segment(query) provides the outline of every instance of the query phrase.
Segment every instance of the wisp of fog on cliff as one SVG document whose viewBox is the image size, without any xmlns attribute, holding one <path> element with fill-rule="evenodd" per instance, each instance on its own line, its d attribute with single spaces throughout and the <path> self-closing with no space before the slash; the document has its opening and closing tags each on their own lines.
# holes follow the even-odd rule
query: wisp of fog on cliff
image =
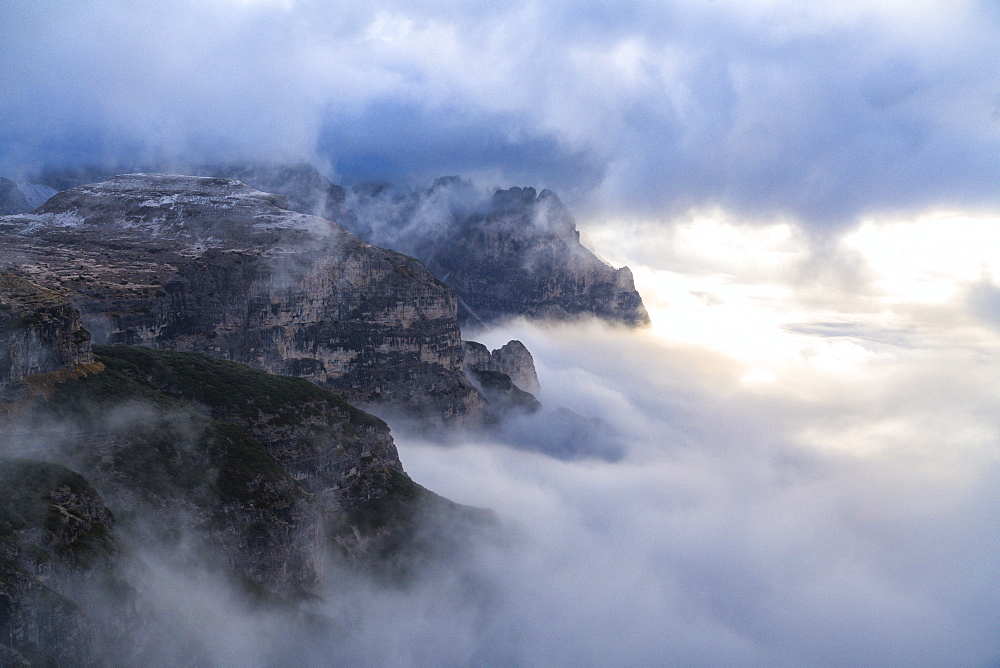
<svg viewBox="0 0 1000 668">
<path fill-rule="evenodd" d="M 655 325 L 637 333 L 593 322 L 574 324 L 510 323 L 483 336 L 489 346 L 520 337 L 536 357 L 544 404 L 602 418 L 626 449 L 622 461 L 556 459 L 483 438 L 450 448 L 398 437 L 401 458 L 414 479 L 459 502 L 494 508 L 522 533 L 513 546 L 484 546 L 473 559 L 491 595 L 471 598 L 453 577 L 430 577 L 421 589 L 367 604 L 370 619 L 392 618 L 381 630 L 383 658 L 418 663 L 422 650 L 453 663 L 536 665 L 896 665 L 900 666 L 993 665 L 1000 658 L 996 585 L 999 580 L 1000 443 L 1000 291 L 992 281 L 998 221 L 942 214 L 913 221 L 868 221 L 833 245 L 812 246 L 790 226 L 742 227 L 712 212 L 658 233 L 643 224 L 581 227 L 608 259 L 631 265 Z"/>
</svg>

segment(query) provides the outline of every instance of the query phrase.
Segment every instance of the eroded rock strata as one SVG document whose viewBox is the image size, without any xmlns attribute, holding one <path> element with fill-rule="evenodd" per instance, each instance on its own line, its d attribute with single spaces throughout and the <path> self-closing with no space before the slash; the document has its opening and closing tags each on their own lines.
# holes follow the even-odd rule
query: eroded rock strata
<svg viewBox="0 0 1000 668">
<path fill-rule="evenodd" d="M 645 326 L 650 320 L 627 267 L 614 269 L 582 245 L 573 217 L 552 191 L 518 187 L 494 192 L 485 202 L 471 186 L 456 177 L 438 179 L 429 190 L 405 193 L 391 188 L 352 191 L 347 200 L 348 213 L 343 223 L 368 241 L 407 252 L 420 260 L 437 276 L 453 288 L 459 297 L 460 315 L 466 323 L 477 326 L 512 317 L 564 319 L 590 315 L 631 326 Z"/>
<path fill-rule="evenodd" d="M 49 372 L 68 371 L 93 362 L 90 334 L 83 328 L 79 312 L 65 295 L 44 288 L 18 275 L 0 271 L 0 396 L 29 375 Z"/>
<path fill-rule="evenodd" d="M 536 393 L 540 388 L 531 355 L 520 341 L 512 340 L 499 349 L 490 352 L 485 345 L 474 341 L 463 341 L 465 373 L 488 400 L 494 419 L 500 419 L 511 414 L 530 414 L 540 410 L 541 404 L 527 388 Z"/>
<path fill-rule="evenodd" d="M 82 311 L 84 324 L 99 341 L 203 352 L 280 374 L 299 376 L 340 392 L 352 402 L 402 411 L 423 420 L 475 425 L 486 405 L 482 395 L 464 378 L 455 294 L 413 258 L 366 244 L 334 222 L 281 209 L 282 200 L 233 180 L 157 175 L 129 175 L 59 193 L 31 214 L 0 218 L 4 262 L 46 289 L 65 293 Z"/>
<path fill-rule="evenodd" d="M 371 243 L 416 257 L 459 294 L 461 320 L 473 326 L 511 317 L 568 318 L 590 315 L 631 326 L 644 326 L 649 320 L 628 268 L 614 269 L 580 244 L 576 224 L 566 207 L 552 191 L 515 187 L 485 195 L 457 177 L 442 177 L 427 189 L 409 190 L 384 184 L 346 188 L 334 184 L 311 165 L 223 164 L 215 165 L 171 165 L 169 172 L 238 179 L 256 189 L 281 196 L 280 205 L 296 211 L 334 220 Z M 126 169 L 78 168 L 37 175 L 35 187 L 50 192 L 108 179 Z"/>
</svg>

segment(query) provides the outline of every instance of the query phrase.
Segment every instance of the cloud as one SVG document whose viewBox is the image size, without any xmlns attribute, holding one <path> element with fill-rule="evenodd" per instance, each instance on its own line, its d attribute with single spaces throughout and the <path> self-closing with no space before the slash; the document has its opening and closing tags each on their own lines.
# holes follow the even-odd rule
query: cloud
<svg viewBox="0 0 1000 668">
<path fill-rule="evenodd" d="M 461 613 L 430 603 L 456 590 L 430 579 L 426 596 L 393 598 L 394 609 L 404 618 L 432 619 L 442 635 L 457 633 L 462 654 L 442 655 L 459 662 L 565 665 L 895 665 L 984 664 L 997 659 L 992 626 L 996 606 L 984 592 L 999 574 L 991 547 L 999 536 L 993 520 L 998 509 L 995 411 L 994 368 L 976 375 L 950 351 L 928 351 L 886 369 L 876 362 L 865 362 L 862 379 L 802 375 L 779 378 L 776 388 L 743 383 L 739 365 L 720 354 L 667 345 L 652 334 L 630 333 L 601 326 L 545 328 L 518 323 L 495 334 L 498 341 L 515 332 L 533 350 L 546 399 L 604 419 L 628 436 L 628 455 L 621 461 L 585 460 L 569 463 L 481 438 L 456 449 L 401 438 L 401 458 L 413 477 L 459 501 L 491 507 L 523 529 L 523 541 L 477 552 L 475 571 L 500 594 Z M 409 640 L 411 649 L 440 636 L 427 628 Z M 476 619 L 456 630 L 455 619 Z"/>
<path fill-rule="evenodd" d="M 62 162 L 249 159 L 306 159 L 330 166 L 340 180 L 427 181 L 443 173 L 462 172 L 488 185 L 553 187 L 588 210 L 660 215 L 713 204 L 750 216 L 789 215 L 818 227 L 842 225 L 867 212 L 936 206 L 993 206 L 1000 97 L 990 73 L 998 66 L 993 37 L 999 19 L 989 3 L 870 3 L 862 7 L 839 3 L 727 2 L 618 3 L 614 7 L 569 1 L 472 5 L 451 2 L 399 3 L 234 2 L 126 3 L 112 1 L 70 6 L 8 1 L 0 11 L 8 38 L 0 48 L 4 171 Z"/>
<path fill-rule="evenodd" d="M 268 158 L 324 161 L 339 181 L 416 180 L 462 171 L 483 184 L 555 187 L 590 218 L 606 213 L 608 225 L 588 230 L 610 260 L 630 263 L 655 323 L 649 332 L 626 332 L 597 324 L 550 327 L 512 323 L 484 343 L 524 340 L 536 360 L 546 403 L 603 420 L 625 453 L 621 459 L 561 460 L 485 437 L 446 447 L 403 436 L 400 457 L 415 480 L 458 501 L 493 508 L 520 530 L 506 545 L 482 540 L 461 566 L 432 571 L 404 592 L 338 580 L 324 610 L 351 628 L 304 638 L 297 648 L 383 664 L 702 665 L 993 665 L 999 660 L 995 639 L 998 528 L 996 304 L 986 220 L 890 225 L 886 213 L 938 208 L 995 210 L 998 104 L 995 5 L 984 2 L 791 3 L 780 0 L 650 3 L 413 3 L 273 2 L 39 4 L 16 0 L 0 5 L 0 153 L 3 171 L 67 162 Z M 215 648 L 219 658 L 251 663 L 282 641 L 247 631 L 278 623 L 238 611 L 210 626 L 262 644 Z M 863 220 L 854 234 L 810 247 L 798 224 L 815 233 Z M 203 588 L 202 620 L 226 610 L 225 595 Z M 149 584 L 170 591 L 177 574 L 169 570 Z M 780 226 L 735 226 L 746 217 Z M 684 213 L 668 231 L 658 219 Z"/>
<path fill-rule="evenodd" d="M 562 406 L 606 422 L 627 450 L 621 460 L 561 460 L 494 435 L 447 447 L 397 434 L 402 461 L 414 478 L 458 501 L 492 508 L 521 529 L 516 544 L 484 546 L 472 555 L 474 578 L 495 595 L 487 599 L 460 598 L 457 583 L 429 576 L 422 587 L 363 614 L 423 620 L 400 644 L 416 652 L 432 646 L 451 662 L 562 665 L 996 665 L 994 581 L 1000 574 L 995 552 L 999 498 L 996 329 L 972 316 L 996 299 L 991 281 L 969 282 L 968 270 L 990 260 L 992 224 L 960 218 L 864 227 L 844 244 L 854 251 L 826 257 L 827 263 L 866 268 L 853 289 L 804 290 L 795 270 L 764 278 L 775 253 L 810 254 L 808 245 L 777 230 L 741 226 L 674 228 L 674 238 L 710 234 L 717 242 L 692 244 L 720 256 L 738 250 L 744 261 L 726 266 L 709 252 L 688 259 L 669 279 L 717 293 L 718 299 L 651 309 L 655 328 L 636 332 L 594 323 L 542 325 L 517 321 L 480 335 L 487 346 L 518 337 L 533 353 L 547 407 Z M 964 255 L 953 257 L 939 236 L 958 227 L 966 232 Z M 918 264 L 908 273 L 885 249 L 909 244 Z M 638 282 L 654 276 L 643 263 L 633 262 Z M 721 310 L 702 330 L 696 321 Z M 622 234 L 618 248 L 630 248 L 630 234 Z M 459 611 L 440 601 L 466 601 Z M 453 654 L 441 642 L 456 637 Z M 710 333 L 726 322 L 732 331 Z"/>
</svg>

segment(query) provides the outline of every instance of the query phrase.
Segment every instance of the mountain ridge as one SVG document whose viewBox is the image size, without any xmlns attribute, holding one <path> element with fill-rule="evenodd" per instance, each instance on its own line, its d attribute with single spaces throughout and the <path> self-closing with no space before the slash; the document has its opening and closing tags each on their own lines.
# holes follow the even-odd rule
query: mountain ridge
<svg viewBox="0 0 1000 668">
<path fill-rule="evenodd" d="M 427 189 L 406 189 L 384 184 L 346 188 L 335 184 L 311 165 L 255 164 L 170 165 L 169 171 L 208 177 L 237 179 L 252 187 L 284 197 L 283 207 L 335 221 L 371 243 L 416 257 L 438 278 L 456 290 L 463 322 L 478 326 L 513 317 L 569 319 L 589 315 L 631 326 L 645 326 L 650 320 L 627 267 L 614 269 L 582 245 L 572 216 L 554 192 L 526 187 L 498 188 L 486 197 L 457 176 L 439 178 Z M 78 168 L 46 172 L 35 177 L 43 188 L 63 189 L 113 177 L 120 169 Z"/>
</svg>

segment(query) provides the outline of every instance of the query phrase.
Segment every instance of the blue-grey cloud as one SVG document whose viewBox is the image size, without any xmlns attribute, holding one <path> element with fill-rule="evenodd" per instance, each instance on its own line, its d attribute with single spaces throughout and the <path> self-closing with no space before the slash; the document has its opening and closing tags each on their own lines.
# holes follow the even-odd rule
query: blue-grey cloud
<svg viewBox="0 0 1000 668">
<path fill-rule="evenodd" d="M 485 185 L 529 184 L 557 188 L 581 207 L 633 214 L 668 214 L 694 206 L 721 205 L 755 218 L 786 214 L 815 226 L 843 224 L 877 211 L 949 206 L 993 208 L 1000 169 L 1000 86 L 996 85 L 998 15 L 989 2 L 866 3 L 863 7 L 834 3 L 704 1 L 584 3 L 575 0 L 474 4 L 441 1 L 357 3 L 302 0 L 219 0 L 203 3 L 42 3 L 12 0 L 0 7 L 5 38 L 0 46 L 0 170 L 6 173 L 59 163 L 303 158 L 326 166 L 340 181 L 425 181 L 440 173 L 468 173 Z"/>
</svg>

